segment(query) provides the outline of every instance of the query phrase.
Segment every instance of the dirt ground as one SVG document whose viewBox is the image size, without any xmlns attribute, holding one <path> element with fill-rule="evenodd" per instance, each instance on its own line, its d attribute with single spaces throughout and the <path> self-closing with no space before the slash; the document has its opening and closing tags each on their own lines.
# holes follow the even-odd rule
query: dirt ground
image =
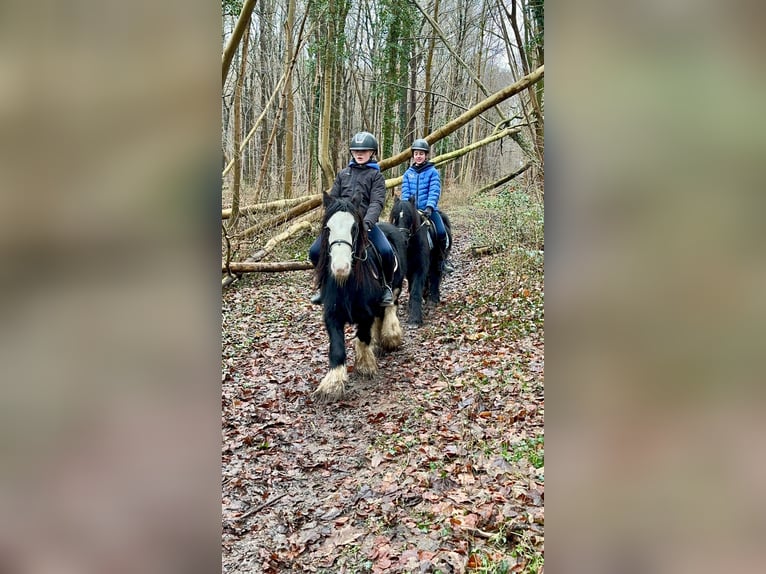
<svg viewBox="0 0 766 574">
<path fill-rule="evenodd" d="M 350 372 L 351 392 L 343 401 L 329 405 L 315 404 L 310 395 L 327 370 L 327 339 L 319 307 L 308 303 L 312 291 L 310 271 L 248 276 L 223 294 L 222 404 L 222 572 L 255 572 L 393 573 L 404 572 L 542 572 L 544 511 L 543 346 L 542 318 L 523 316 L 529 291 L 507 294 L 502 284 L 492 284 L 492 257 L 472 258 L 469 252 L 476 223 L 467 213 L 450 213 L 456 238 L 451 259 L 456 269 L 444 279 L 441 305 L 429 310 L 421 329 L 406 324 L 407 293 L 398 312 L 406 336 L 402 348 L 379 358 L 379 375 L 368 381 Z M 347 328 L 348 359 L 353 366 L 353 329 Z"/>
</svg>

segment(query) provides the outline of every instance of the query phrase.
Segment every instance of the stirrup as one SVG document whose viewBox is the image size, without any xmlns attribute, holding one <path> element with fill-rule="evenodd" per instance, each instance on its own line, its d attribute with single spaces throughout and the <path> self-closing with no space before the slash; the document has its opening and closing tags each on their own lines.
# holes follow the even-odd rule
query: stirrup
<svg viewBox="0 0 766 574">
<path fill-rule="evenodd" d="M 394 304 L 393 294 L 391 288 L 387 285 L 385 285 L 385 289 L 380 302 L 380 306 L 386 307 L 393 306 Z"/>
</svg>

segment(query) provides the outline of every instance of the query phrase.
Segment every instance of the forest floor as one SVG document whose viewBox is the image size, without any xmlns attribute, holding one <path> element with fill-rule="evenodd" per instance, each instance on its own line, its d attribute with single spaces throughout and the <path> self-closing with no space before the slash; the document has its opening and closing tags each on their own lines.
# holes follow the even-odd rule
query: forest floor
<svg viewBox="0 0 766 574">
<path fill-rule="evenodd" d="M 307 301 L 313 291 L 310 271 L 248 276 L 223 293 L 222 396 L 222 571 L 255 573 L 308 572 L 330 573 L 543 572 L 544 557 L 544 358 L 542 252 L 536 269 L 517 267 L 507 251 L 475 259 L 469 249 L 492 236 L 492 213 L 467 204 L 445 207 L 452 220 L 455 241 L 450 259 L 456 269 L 444 279 L 441 304 L 429 310 L 420 329 L 406 324 L 408 295 L 405 288 L 398 314 L 405 334 L 403 347 L 379 358 L 379 374 L 371 381 L 350 373 L 350 393 L 343 401 L 328 405 L 315 404 L 310 395 L 326 372 L 328 340 L 323 325 L 321 308 Z M 353 366 L 352 328 L 346 334 L 349 363 Z"/>
</svg>

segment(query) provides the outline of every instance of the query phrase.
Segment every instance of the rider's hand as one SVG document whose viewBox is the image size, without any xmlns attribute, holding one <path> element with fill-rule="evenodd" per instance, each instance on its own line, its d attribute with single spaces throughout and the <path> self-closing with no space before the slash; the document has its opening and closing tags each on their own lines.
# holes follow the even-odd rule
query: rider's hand
<svg viewBox="0 0 766 574">
<path fill-rule="evenodd" d="M 371 231 L 373 224 L 368 221 L 365 221 L 364 224 L 366 229 L 368 233 Z"/>
<path fill-rule="evenodd" d="M 427 206 L 425 211 L 426 217 L 428 217 L 430 219 L 433 212 L 433 208 L 431 206 Z"/>
</svg>

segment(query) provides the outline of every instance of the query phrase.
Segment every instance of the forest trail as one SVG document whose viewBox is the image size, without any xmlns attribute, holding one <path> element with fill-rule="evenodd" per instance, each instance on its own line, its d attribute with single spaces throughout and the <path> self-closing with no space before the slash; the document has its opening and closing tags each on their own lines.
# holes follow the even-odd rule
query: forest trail
<svg viewBox="0 0 766 574">
<path fill-rule="evenodd" d="M 476 216 L 475 208 L 449 210 L 456 240 L 451 257 L 456 270 L 444 278 L 442 304 L 426 313 L 424 326 L 418 329 L 406 324 L 406 290 L 398 313 L 405 334 L 402 348 L 379 359 L 379 375 L 368 381 L 351 373 L 348 398 L 330 405 L 315 404 L 309 396 L 327 370 L 327 340 L 320 307 L 309 304 L 312 287 L 310 272 L 250 276 L 223 294 L 222 433 L 223 572 L 351 572 L 469 572 L 504 561 L 508 572 L 537 572 L 542 565 L 544 510 L 543 358 L 542 291 L 530 294 L 527 286 L 508 296 L 506 280 L 492 274 L 494 257 L 472 258 L 469 252 L 475 230 L 493 218 Z M 346 330 L 348 358 L 353 365 L 353 330 Z"/>
</svg>

